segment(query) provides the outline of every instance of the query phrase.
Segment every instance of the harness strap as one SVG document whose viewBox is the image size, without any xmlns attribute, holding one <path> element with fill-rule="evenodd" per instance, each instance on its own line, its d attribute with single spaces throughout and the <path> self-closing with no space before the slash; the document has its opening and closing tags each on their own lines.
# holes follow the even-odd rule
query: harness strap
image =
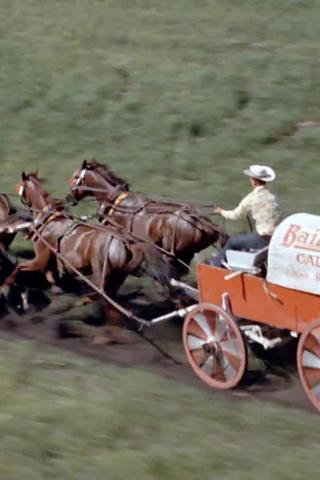
<svg viewBox="0 0 320 480">
<path fill-rule="evenodd" d="M 63 232 L 59 238 L 58 236 L 57 243 L 57 250 L 60 254 L 61 250 L 61 242 L 63 239 L 65 237 L 72 233 L 74 229 L 75 229 L 79 226 L 83 226 L 82 222 L 76 221 L 74 221 L 67 229 L 64 233 Z"/>
<path fill-rule="evenodd" d="M 129 194 L 129 192 L 122 192 L 115 200 L 111 206 L 111 207 L 108 213 L 108 216 L 112 216 L 112 215 L 116 209 L 116 208 Z"/>
<path fill-rule="evenodd" d="M 32 241 L 36 240 L 37 235 L 38 236 L 42 233 L 46 226 L 52 221 L 62 217 L 65 217 L 62 212 L 51 212 L 48 208 L 44 208 L 46 209 L 43 209 L 43 213 L 45 213 L 43 220 L 42 219 L 41 216 L 42 212 L 40 212 L 38 216 L 36 218 L 34 223 L 35 223 L 34 229 L 26 238 L 31 240 Z M 38 221 L 42 220 L 38 225 L 36 225 L 37 219 Z"/>
<path fill-rule="evenodd" d="M 96 285 L 88 278 L 75 267 L 73 265 L 65 256 L 60 253 L 45 239 L 41 233 L 39 235 L 39 241 L 42 243 L 61 261 L 77 276 L 88 285 L 96 292 L 102 296 L 105 300 L 121 313 L 127 317 L 127 318 L 135 320 L 138 323 L 143 326 L 150 326 L 150 322 L 139 317 L 123 307 L 110 297 L 104 290 L 100 288 Z M 31 228 L 34 232 L 34 233 L 38 233 L 32 225 Z"/>
</svg>

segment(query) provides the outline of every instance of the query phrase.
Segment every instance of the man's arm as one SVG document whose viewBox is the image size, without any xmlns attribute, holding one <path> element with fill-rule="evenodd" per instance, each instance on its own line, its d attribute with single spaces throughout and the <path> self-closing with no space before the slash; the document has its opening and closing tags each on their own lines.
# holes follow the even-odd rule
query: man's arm
<svg viewBox="0 0 320 480">
<path fill-rule="evenodd" d="M 230 220 L 237 220 L 243 218 L 244 218 L 249 214 L 250 210 L 250 192 L 239 204 L 236 208 L 232 210 L 228 210 L 220 209 L 220 213 L 225 219 Z"/>
</svg>

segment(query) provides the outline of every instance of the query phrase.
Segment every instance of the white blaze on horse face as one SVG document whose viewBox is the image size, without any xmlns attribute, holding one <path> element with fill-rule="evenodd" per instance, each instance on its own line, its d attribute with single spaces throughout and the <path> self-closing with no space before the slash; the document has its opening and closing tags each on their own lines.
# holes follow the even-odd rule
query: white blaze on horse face
<svg viewBox="0 0 320 480">
<path fill-rule="evenodd" d="M 23 197 L 24 191 L 24 187 L 25 186 L 21 185 L 18 191 L 18 195 L 21 197 Z"/>
<path fill-rule="evenodd" d="M 82 170 L 79 177 L 79 181 L 80 181 L 84 180 L 86 173 L 86 169 L 82 169 Z"/>
<path fill-rule="evenodd" d="M 73 184 L 73 188 L 80 186 L 85 177 L 86 173 L 86 169 L 82 169 L 80 173 L 79 177 L 72 182 Z"/>
</svg>

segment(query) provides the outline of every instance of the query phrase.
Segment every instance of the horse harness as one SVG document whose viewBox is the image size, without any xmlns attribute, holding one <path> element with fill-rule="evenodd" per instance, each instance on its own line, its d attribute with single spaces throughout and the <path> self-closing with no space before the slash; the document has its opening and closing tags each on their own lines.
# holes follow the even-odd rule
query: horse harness
<svg viewBox="0 0 320 480">
<path fill-rule="evenodd" d="M 130 220 L 130 225 L 128 229 L 127 229 L 130 234 L 133 230 L 133 225 L 134 217 L 146 208 L 150 204 L 154 202 L 151 200 L 148 201 L 139 206 L 134 209 L 128 210 L 128 213 L 123 209 L 119 208 L 120 204 L 126 199 L 131 192 L 125 191 L 127 192 L 121 192 L 119 196 L 112 202 L 104 201 L 101 205 L 98 213 L 98 217 L 103 220 L 100 222 L 104 225 L 108 225 L 110 218 L 117 210 L 124 214 L 129 213 L 131 217 Z"/>
<path fill-rule="evenodd" d="M 100 207 L 98 214 L 99 218 L 110 217 L 112 216 L 119 206 L 128 196 L 130 192 L 121 192 L 115 199 L 113 202 L 103 201 L 103 202 Z"/>
<path fill-rule="evenodd" d="M 57 252 L 61 253 L 60 252 L 60 248 L 61 240 L 66 236 L 70 234 L 75 228 L 81 224 L 78 220 L 74 220 L 63 211 L 58 211 L 50 209 L 47 205 L 35 218 L 33 227 L 31 232 L 27 236 L 26 238 L 32 241 L 38 240 L 46 227 L 53 221 L 61 219 L 62 220 L 73 220 L 72 224 L 68 227 L 66 231 L 57 239 Z"/>
</svg>

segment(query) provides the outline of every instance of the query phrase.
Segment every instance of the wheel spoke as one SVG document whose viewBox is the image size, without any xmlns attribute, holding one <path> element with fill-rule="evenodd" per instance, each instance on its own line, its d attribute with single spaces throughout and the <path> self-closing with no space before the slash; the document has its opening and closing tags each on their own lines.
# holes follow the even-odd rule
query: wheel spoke
<svg viewBox="0 0 320 480">
<path fill-rule="evenodd" d="M 226 381 L 225 376 L 225 372 L 220 362 L 216 361 L 215 361 L 213 365 L 212 376 L 215 380 L 222 382 L 224 382 Z"/>
<path fill-rule="evenodd" d="M 221 341 L 227 329 L 227 324 L 225 320 L 222 316 L 219 316 L 216 320 L 216 326 L 214 334 L 215 338 L 217 341 Z"/>
<path fill-rule="evenodd" d="M 192 335 L 188 335 L 187 339 L 188 343 L 188 345 L 191 351 L 198 349 L 199 349 L 207 342 L 203 339 L 201 339 Z"/>
<path fill-rule="evenodd" d="M 224 357 L 227 363 L 230 364 L 236 371 L 239 367 L 240 361 L 240 357 L 229 352 L 225 351 L 226 352 L 223 352 Z"/>
<path fill-rule="evenodd" d="M 229 364 L 224 373 L 225 376 L 228 381 L 229 381 L 236 377 L 237 371 Z"/>
<path fill-rule="evenodd" d="M 205 372 L 210 376 L 211 376 L 213 371 L 213 367 L 214 359 L 212 355 L 210 355 L 207 359 L 205 363 L 201 366 L 201 370 Z"/>
<path fill-rule="evenodd" d="M 221 360 L 221 364 L 224 370 L 224 375 L 228 381 L 232 379 L 236 376 L 237 371 L 229 361 L 227 357 L 225 356 L 223 356 Z"/>
<path fill-rule="evenodd" d="M 199 312 L 194 316 L 194 320 L 199 326 L 206 335 L 206 336 L 211 338 L 213 335 L 213 333 L 208 322 L 208 320 L 204 314 Z"/>
<path fill-rule="evenodd" d="M 193 318 L 192 321 L 189 323 L 187 331 L 188 335 L 190 334 L 201 339 L 206 340 L 207 338 L 207 336 L 204 331 L 200 327 L 197 322 L 193 321 L 195 320 Z"/>
<path fill-rule="evenodd" d="M 317 327 L 313 329 L 312 334 L 317 340 L 320 345 L 320 327 Z"/>
<path fill-rule="evenodd" d="M 316 355 L 320 357 L 320 342 L 316 335 L 315 336 L 315 332 L 313 332 L 309 334 L 305 341 L 304 345 L 304 349 L 314 353 Z"/>
<path fill-rule="evenodd" d="M 222 348 L 223 352 L 227 352 L 239 358 L 240 358 L 240 347 L 239 342 L 237 338 L 232 338 L 227 340 L 226 340 L 221 343 Z"/>
<path fill-rule="evenodd" d="M 315 355 L 311 352 L 307 350 L 304 350 L 302 357 L 302 366 L 305 367 L 316 369 L 320 369 L 320 358 L 316 355 Z"/>
<path fill-rule="evenodd" d="M 316 369 L 312 368 L 304 367 L 303 370 L 304 375 L 309 387 L 314 387 L 320 384 L 320 369 Z"/>
<path fill-rule="evenodd" d="M 318 385 L 312 388 L 312 391 L 315 396 L 319 402 L 320 400 L 320 384 L 318 384 Z"/>
<path fill-rule="evenodd" d="M 191 353 L 192 357 L 199 368 L 200 367 L 206 362 L 206 361 L 208 357 L 208 354 L 201 348 L 197 350 L 193 350 Z"/>
<path fill-rule="evenodd" d="M 231 315 L 214 305 L 200 304 L 186 317 L 183 329 L 183 341 L 187 357 L 196 374 L 207 384 L 220 389 L 232 388 L 239 382 L 245 370 L 247 360 L 245 346 L 239 328 L 233 319 Z"/>
</svg>

